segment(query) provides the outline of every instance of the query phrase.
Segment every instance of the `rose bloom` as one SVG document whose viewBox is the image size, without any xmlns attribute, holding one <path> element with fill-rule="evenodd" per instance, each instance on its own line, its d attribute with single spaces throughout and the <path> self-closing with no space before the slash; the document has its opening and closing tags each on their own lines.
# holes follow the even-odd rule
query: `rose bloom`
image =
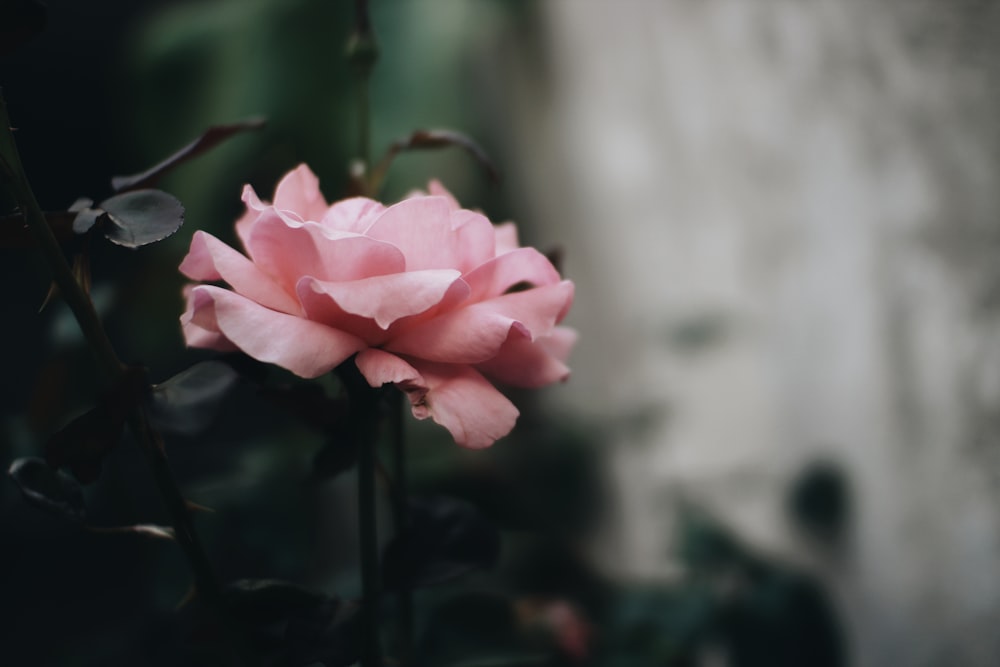
<svg viewBox="0 0 1000 667">
<path fill-rule="evenodd" d="M 511 431 L 519 413 L 515 406 L 485 378 L 516 387 L 537 387 L 565 379 L 570 372 L 564 363 L 577 335 L 570 329 L 558 326 L 571 306 L 574 284 L 561 278 L 549 260 L 533 248 L 519 247 L 513 223 L 495 226 L 482 214 L 461 208 L 441 185 L 432 181 L 429 195 L 418 194 L 388 207 L 367 198 L 351 198 L 328 205 L 311 170 L 303 164 L 281 179 L 271 204 L 261 201 L 250 186 L 245 186 L 242 197 L 247 209 L 235 226 L 246 256 L 206 232 L 196 231 L 179 271 L 194 281 L 225 282 L 228 288 L 203 283 L 185 288 L 187 307 L 180 320 L 188 346 L 226 351 L 239 350 L 260 361 L 276 364 L 302 377 L 313 379 L 356 355 L 354 362 L 371 387 L 392 383 L 407 394 L 417 419 L 431 418 L 446 428 L 460 445 L 482 449 Z"/>
</svg>

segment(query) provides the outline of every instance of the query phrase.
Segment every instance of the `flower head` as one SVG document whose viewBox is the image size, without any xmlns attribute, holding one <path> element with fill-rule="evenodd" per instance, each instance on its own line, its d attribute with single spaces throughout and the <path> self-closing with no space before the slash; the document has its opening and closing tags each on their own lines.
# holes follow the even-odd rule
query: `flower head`
<svg viewBox="0 0 1000 667">
<path fill-rule="evenodd" d="M 371 387 L 392 383 L 407 394 L 416 418 L 430 418 L 448 429 L 459 445 L 484 448 L 511 431 L 519 412 L 486 378 L 513 386 L 537 387 L 567 378 L 569 371 L 564 363 L 575 340 L 575 332 L 559 325 L 572 303 L 574 288 L 537 249 L 519 247 L 513 223 L 494 226 L 483 214 L 463 209 L 441 185 L 433 181 L 428 195 L 419 194 L 388 207 L 367 198 L 350 198 L 328 206 L 309 167 L 301 165 L 281 179 L 271 204 L 261 201 L 249 185 L 242 191 L 246 212 L 235 225 L 246 256 L 206 232 L 197 231 L 179 271 L 194 281 L 225 282 L 229 288 L 203 283 L 186 288 L 187 309 L 180 318 L 187 345 L 226 351 L 237 350 L 310 379 L 329 371 L 354 355 L 356 365 Z"/>
</svg>

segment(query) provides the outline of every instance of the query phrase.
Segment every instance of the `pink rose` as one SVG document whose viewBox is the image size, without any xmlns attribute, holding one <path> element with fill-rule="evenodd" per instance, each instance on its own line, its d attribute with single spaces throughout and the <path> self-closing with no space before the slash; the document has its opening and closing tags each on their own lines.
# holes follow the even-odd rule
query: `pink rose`
<svg viewBox="0 0 1000 667">
<path fill-rule="evenodd" d="M 558 325 L 570 307 L 575 290 L 536 249 L 519 247 L 513 223 L 495 226 L 483 215 L 463 208 L 435 181 L 428 195 L 415 196 L 388 207 L 363 197 L 327 204 L 309 167 L 301 165 L 280 180 L 272 205 L 261 201 L 249 185 L 242 191 L 247 211 L 235 224 L 247 257 L 202 230 L 195 233 L 179 271 L 194 281 L 224 281 L 230 288 L 204 284 L 186 287 L 187 310 L 180 318 L 187 345 L 224 351 L 239 350 L 260 361 L 276 364 L 306 378 L 319 377 L 355 354 L 357 367 L 373 388 L 391 382 L 407 394 L 417 419 L 429 417 L 449 430 L 457 443 L 470 448 L 484 448 L 511 431 L 519 412 L 485 377 L 517 387 L 537 387 L 565 379 L 570 372 L 564 363 L 575 340 L 576 332 Z"/>
</svg>

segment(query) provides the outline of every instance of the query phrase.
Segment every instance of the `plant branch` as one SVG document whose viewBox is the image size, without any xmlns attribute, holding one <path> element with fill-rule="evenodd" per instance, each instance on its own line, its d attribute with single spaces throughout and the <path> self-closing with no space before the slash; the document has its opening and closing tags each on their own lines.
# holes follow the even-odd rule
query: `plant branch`
<svg viewBox="0 0 1000 667">
<path fill-rule="evenodd" d="M 47 263 L 62 297 L 71 309 L 96 359 L 106 382 L 113 383 L 122 378 L 127 370 L 115 352 L 89 297 L 78 282 L 36 199 L 25 174 L 12 134 L 5 102 L 0 94 L 0 166 L 3 170 L 2 176 L 10 182 L 16 199 Z M 143 407 L 140 403 L 132 408 L 128 417 L 129 426 L 147 459 L 174 529 L 177 540 L 188 559 L 194 575 L 196 588 L 208 605 L 216 610 L 244 664 L 257 664 L 251 653 L 246 651 L 222 601 L 221 592 L 207 558 L 195 532 L 188 509 L 167 462 L 161 437 L 149 423 Z"/>
</svg>

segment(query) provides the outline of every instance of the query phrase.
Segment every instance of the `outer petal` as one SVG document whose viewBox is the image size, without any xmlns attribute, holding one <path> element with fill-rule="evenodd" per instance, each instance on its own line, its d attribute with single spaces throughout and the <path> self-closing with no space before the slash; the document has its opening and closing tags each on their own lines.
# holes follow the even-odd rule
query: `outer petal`
<svg viewBox="0 0 1000 667">
<path fill-rule="evenodd" d="M 300 294 L 304 288 L 326 295 L 346 313 L 374 320 L 381 329 L 387 329 L 396 320 L 421 313 L 440 303 L 451 285 L 461 277 L 459 271 L 452 269 L 412 271 L 342 282 L 325 282 L 305 277 L 297 287 Z"/>
<path fill-rule="evenodd" d="M 241 198 L 246 207 L 246 211 L 237 221 L 235 225 L 236 233 L 243 245 L 245 250 L 249 251 L 249 240 L 252 229 L 260 214 L 269 207 L 261 201 L 253 189 L 250 185 L 245 185 L 242 192 Z"/>
<path fill-rule="evenodd" d="M 447 428 L 458 445 L 476 449 L 486 447 L 510 432 L 519 414 L 517 408 L 476 371 L 468 366 L 435 364 L 413 360 L 412 364 L 395 355 L 376 349 L 368 349 L 358 355 L 356 362 L 359 369 L 373 387 L 392 382 L 407 394 L 413 407 L 413 415 L 421 420 L 429 416 L 437 423 Z"/>
<path fill-rule="evenodd" d="M 558 283 L 561 277 L 549 260 L 534 248 L 527 247 L 518 249 L 492 259 L 466 274 L 464 278 L 472 290 L 470 300 L 479 301 L 501 295 L 515 285 L 526 283 L 536 287 Z"/>
<path fill-rule="evenodd" d="M 206 281 L 224 280 L 238 293 L 268 308 L 292 314 L 301 314 L 301 308 L 295 300 L 247 258 L 215 237 L 202 231 L 196 231 L 192 238 L 190 249 L 179 268 L 182 273 L 193 280 Z"/>
<path fill-rule="evenodd" d="M 194 292 L 195 285 L 188 285 L 183 289 L 187 304 L 185 312 L 181 315 L 180 320 L 186 343 L 191 347 L 224 351 L 234 351 L 238 349 L 220 333 L 214 314 L 214 309 L 204 307 L 211 304 L 204 294 Z"/>
<path fill-rule="evenodd" d="M 319 180 L 306 164 L 301 164 L 282 178 L 276 189 L 274 199 L 274 207 L 280 210 L 295 212 L 302 220 L 320 221 L 327 209 L 327 204 L 319 188 Z"/>
<path fill-rule="evenodd" d="M 495 246 L 495 235 L 489 222 L 484 216 L 465 210 L 453 211 L 448 200 L 442 197 L 427 196 L 406 199 L 388 208 L 373 223 L 366 232 L 368 236 L 388 242 L 400 249 L 406 257 L 406 270 L 453 268 L 466 272 L 493 257 Z"/>
<path fill-rule="evenodd" d="M 488 361 L 476 365 L 476 368 L 488 376 L 508 385 L 527 388 L 536 388 L 566 380 L 569 376 L 570 370 L 562 361 L 547 350 L 541 339 L 535 342 L 513 331 L 496 356 Z"/>
<path fill-rule="evenodd" d="M 266 209 L 254 224 L 249 237 L 249 250 L 254 263 L 290 292 L 294 292 L 296 283 L 302 276 L 311 276 L 324 281 L 352 280 L 404 271 L 405 261 L 402 253 L 390 244 L 364 236 L 324 228 L 320 223 L 310 222 L 299 223 L 280 216 L 275 209 Z"/>
<path fill-rule="evenodd" d="M 267 309 L 233 292 L 217 287 L 204 285 L 193 288 L 189 298 L 194 301 L 193 323 L 204 330 L 216 330 L 235 346 L 253 358 L 285 368 L 302 377 L 314 378 L 330 370 L 356 352 L 365 348 L 365 343 L 357 337 L 319 323 Z"/>
<path fill-rule="evenodd" d="M 519 248 L 518 232 L 516 226 L 513 222 L 505 222 L 494 226 L 496 245 L 496 255 L 501 255 Z"/>
<path fill-rule="evenodd" d="M 556 326 L 549 335 L 541 338 L 537 341 L 548 353 L 561 361 L 566 361 L 578 338 L 578 334 L 576 330 L 565 326 Z"/>
<path fill-rule="evenodd" d="M 427 360 L 448 363 L 479 363 L 495 357 L 514 329 L 533 339 L 548 335 L 568 307 L 573 298 L 573 284 L 567 280 L 556 284 L 504 295 L 444 314 L 406 331 L 384 345 L 387 350 Z"/>
</svg>

